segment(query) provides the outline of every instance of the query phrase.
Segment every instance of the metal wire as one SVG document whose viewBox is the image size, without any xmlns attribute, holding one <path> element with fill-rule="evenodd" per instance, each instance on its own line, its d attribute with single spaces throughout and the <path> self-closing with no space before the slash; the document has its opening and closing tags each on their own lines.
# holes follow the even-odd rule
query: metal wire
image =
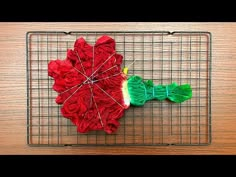
<svg viewBox="0 0 236 177">
<path fill-rule="evenodd" d="M 63 146 L 114 145 L 136 146 L 141 145 L 147 146 L 170 145 L 207 145 L 211 143 L 211 33 L 198 31 L 193 32 L 181 31 L 177 32 L 155 31 L 140 31 L 136 32 L 124 31 L 98 31 L 94 32 L 78 31 L 68 32 L 50 31 L 31 31 L 26 34 L 27 74 L 27 144 L 31 146 Z M 129 75 L 138 75 L 146 79 L 152 79 L 155 84 L 169 84 L 174 81 L 179 84 L 190 83 L 193 90 L 193 98 L 180 104 L 163 101 L 149 101 L 142 107 L 131 107 L 125 112 L 125 116 L 119 120 L 121 124 L 116 134 L 109 135 L 101 131 L 95 131 L 87 133 L 77 133 L 76 128 L 69 120 L 61 116 L 60 111 L 60 106 L 55 103 L 57 93 L 51 89 L 54 81 L 48 76 L 47 67 L 49 61 L 55 59 L 65 59 L 67 48 L 73 48 L 75 40 L 79 37 L 84 37 L 87 42 L 93 45 L 98 37 L 104 35 L 108 35 L 114 38 L 116 42 L 116 51 L 124 56 L 123 66 L 129 66 Z"/>
</svg>

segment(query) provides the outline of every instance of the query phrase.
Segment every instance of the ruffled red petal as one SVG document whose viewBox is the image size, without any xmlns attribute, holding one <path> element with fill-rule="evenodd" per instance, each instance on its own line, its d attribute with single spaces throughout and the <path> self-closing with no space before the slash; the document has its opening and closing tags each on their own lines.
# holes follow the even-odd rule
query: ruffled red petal
<svg viewBox="0 0 236 177">
<path fill-rule="evenodd" d="M 115 40 L 107 36 L 102 36 L 95 43 L 94 47 L 90 45 L 82 38 L 80 38 L 75 41 L 74 48 L 67 51 L 67 58 L 64 60 L 54 60 L 49 62 L 48 67 L 48 75 L 54 78 L 54 82 L 53 89 L 59 93 L 55 101 L 58 104 L 62 104 L 61 112 L 64 117 L 70 119 L 77 127 L 77 131 L 83 133 L 95 130 L 102 130 L 109 134 L 117 131 L 118 127 L 120 126 L 119 119 L 122 117 L 127 106 L 125 106 L 121 88 L 123 81 L 127 79 L 125 75 L 122 72 L 121 67 L 123 56 L 115 52 Z"/>
</svg>

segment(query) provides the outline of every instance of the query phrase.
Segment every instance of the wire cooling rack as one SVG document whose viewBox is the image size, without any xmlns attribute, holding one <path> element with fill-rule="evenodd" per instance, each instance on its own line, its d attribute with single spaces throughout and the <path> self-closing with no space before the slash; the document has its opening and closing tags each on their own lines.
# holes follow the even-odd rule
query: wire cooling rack
<svg viewBox="0 0 236 177">
<path fill-rule="evenodd" d="M 26 37 L 27 53 L 27 144 L 33 146 L 65 146 L 94 145 L 142 145 L 146 146 L 157 145 L 207 145 L 211 143 L 211 34 L 208 32 L 177 32 L 155 31 L 132 32 L 124 31 L 103 31 L 89 32 L 77 31 L 73 32 L 43 31 L 33 31 L 27 33 Z M 60 59 L 65 59 L 67 48 L 73 48 L 75 40 L 79 37 L 84 37 L 87 42 L 93 45 L 97 38 L 105 34 L 115 39 L 117 53 L 122 54 L 124 58 L 123 67 L 133 63 L 129 69 L 129 75 L 138 75 L 145 79 L 149 79 L 153 80 L 155 84 L 169 84 L 173 82 L 180 84 L 188 83 L 191 84 L 193 95 L 191 99 L 179 104 L 166 101 L 149 101 L 142 107 L 131 107 L 125 111 L 125 116 L 119 120 L 121 124 L 117 132 L 111 135 L 106 134 L 102 131 L 98 131 L 81 134 L 76 131 L 76 127 L 67 119 L 62 117 L 60 113 L 60 105 L 55 104 L 55 99 L 57 94 L 52 88 L 54 81 L 48 75 L 47 68 L 49 60 Z"/>
</svg>

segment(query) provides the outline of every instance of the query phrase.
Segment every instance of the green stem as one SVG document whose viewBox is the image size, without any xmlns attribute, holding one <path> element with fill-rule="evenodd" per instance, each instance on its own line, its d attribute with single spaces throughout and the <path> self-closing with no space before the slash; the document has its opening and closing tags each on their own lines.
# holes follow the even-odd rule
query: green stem
<svg viewBox="0 0 236 177">
<path fill-rule="evenodd" d="M 153 81 L 150 80 L 144 81 L 141 77 L 137 76 L 130 76 L 128 80 L 128 91 L 130 98 L 130 103 L 135 106 L 143 106 L 147 101 L 155 99 L 161 101 L 167 99 L 168 99 L 173 102 L 180 103 L 185 101 L 191 98 L 192 96 L 192 90 L 190 85 L 188 84 L 180 85 L 180 86 L 176 83 L 175 82 L 169 85 L 154 85 Z"/>
</svg>

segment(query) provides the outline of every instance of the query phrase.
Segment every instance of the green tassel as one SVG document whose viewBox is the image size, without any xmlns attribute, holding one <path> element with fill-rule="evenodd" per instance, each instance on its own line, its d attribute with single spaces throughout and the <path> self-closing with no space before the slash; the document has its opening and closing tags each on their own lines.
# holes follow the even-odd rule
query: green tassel
<svg viewBox="0 0 236 177">
<path fill-rule="evenodd" d="M 151 80 L 143 81 L 142 77 L 136 76 L 130 76 L 128 80 L 128 90 L 130 98 L 130 103 L 135 106 L 142 106 L 146 103 L 144 102 L 155 99 L 161 101 L 167 99 L 168 99 L 173 102 L 178 103 L 184 102 L 192 97 L 192 90 L 189 84 L 180 85 L 180 86 L 176 83 L 175 82 L 169 85 L 154 85 L 153 81 Z"/>
</svg>

